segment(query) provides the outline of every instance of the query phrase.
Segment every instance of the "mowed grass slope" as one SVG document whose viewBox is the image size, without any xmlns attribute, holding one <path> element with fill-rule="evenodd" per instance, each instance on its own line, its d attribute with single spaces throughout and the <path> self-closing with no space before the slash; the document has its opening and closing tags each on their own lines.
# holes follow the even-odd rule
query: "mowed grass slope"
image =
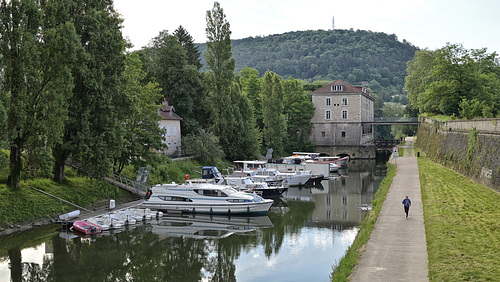
<svg viewBox="0 0 500 282">
<path fill-rule="evenodd" d="M 478 184 L 463 176 L 438 164 L 431 162 L 426 156 L 419 159 L 420 178 L 429 262 L 429 277 L 431 281 L 500 281 L 500 194 L 485 186 Z"/>
</svg>

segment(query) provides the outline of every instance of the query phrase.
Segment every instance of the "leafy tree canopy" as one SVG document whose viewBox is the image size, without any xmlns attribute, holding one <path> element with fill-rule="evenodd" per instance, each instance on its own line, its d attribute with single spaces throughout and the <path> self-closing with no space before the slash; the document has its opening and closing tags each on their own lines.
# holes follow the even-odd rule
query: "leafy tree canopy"
<svg viewBox="0 0 500 282">
<path fill-rule="evenodd" d="M 487 53 L 485 48 L 468 50 L 459 44 L 449 44 L 444 47 L 434 51 L 424 50 L 417 52 L 414 59 L 408 63 L 408 74 L 405 87 L 412 107 L 424 113 L 451 115 L 469 118 L 480 116 L 494 116 L 500 112 L 500 91 L 498 87 L 500 82 L 500 71 L 497 53 Z"/>
</svg>

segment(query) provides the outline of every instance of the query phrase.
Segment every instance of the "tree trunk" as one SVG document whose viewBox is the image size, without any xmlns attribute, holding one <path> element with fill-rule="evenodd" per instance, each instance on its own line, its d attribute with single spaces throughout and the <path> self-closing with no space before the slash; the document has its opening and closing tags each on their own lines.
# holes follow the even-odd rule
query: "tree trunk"
<svg viewBox="0 0 500 282">
<path fill-rule="evenodd" d="M 65 179 L 65 173 L 66 161 L 69 155 L 69 151 L 65 150 L 61 148 L 61 145 L 56 145 L 54 149 L 53 154 L 55 160 L 54 165 L 54 180 L 58 182 L 63 183 Z"/>
<path fill-rule="evenodd" d="M 20 178 L 22 167 L 21 151 L 22 145 L 22 141 L 19 137 L 14 140 L 14 144 L 11 146 L 10 151 L 10 170 L 7 182 L 7 186 L 15 188 L 19 188 Z"/>
<path fill-rule="evenodd" d="M 10 269 L 11 281 L 15 282 L 19 281 L 19 282 L 23 281 L 23 278 L 22 273 L 23 275 L 22 266 L 22 260 L 21 249 L 17 246 L 13 248 L 8 250 L 8 254 L 10 263 Z"/>
</svg>

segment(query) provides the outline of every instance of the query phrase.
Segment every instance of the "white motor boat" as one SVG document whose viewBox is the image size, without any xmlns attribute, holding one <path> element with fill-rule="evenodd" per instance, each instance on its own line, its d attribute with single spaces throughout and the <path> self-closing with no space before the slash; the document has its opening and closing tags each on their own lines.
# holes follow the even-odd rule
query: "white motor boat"
<svg viewBox="0 0 500 282">
<path fill-rule="evenodd" d="M 163 184 L 154 186 L 151 190 L 152 194 L 149 198 L 144 200 L 143 207 L 155 210 L 184 212 L 218 214 L 236 214 L 259 213 L 266 213 L 272 205 L 273 200 L 263 198 L 255 193 L 252 194 L 239 191 L 230 186 L 205 183 L 191 184 L 193 183 L 179 184 L 173 183 L 171 184 Z"/>
<path fill-rule="evenodd" d="M 250 193 L 255 192 L 264 198 L 272 198 L 281 196 L 282 193 L 288 190 L 288 187 L 280 186 L 269 186 L 267 182 L 255 182 L 248 177 L 226 177 L 217 180 L 217 185 L 229 185 L 235 187 L 237 190 Z"/>
</svg>

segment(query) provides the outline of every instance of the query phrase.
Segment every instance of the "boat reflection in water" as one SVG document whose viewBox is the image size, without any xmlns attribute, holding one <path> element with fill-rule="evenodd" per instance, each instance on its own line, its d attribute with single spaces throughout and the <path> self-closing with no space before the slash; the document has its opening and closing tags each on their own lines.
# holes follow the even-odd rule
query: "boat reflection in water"
<svg viewBox="0 0 500 282">
<path fill-rule="evenodd" d="M 212 216 L 208 215 L 188 214 L 190 215 L 168 216 L 164 216 L 156 220 L 151 220 L 152 232 L 161 238 L 172 237 L 185 237 L 197 239 L 205 239 L 226 238 L 233 234 L 254 231 L 261 228 L 268 228 L 273 227 L 273 223 L 267 215 L 257 216 L 224 216 L 220 215 Z"/>
</svg>

